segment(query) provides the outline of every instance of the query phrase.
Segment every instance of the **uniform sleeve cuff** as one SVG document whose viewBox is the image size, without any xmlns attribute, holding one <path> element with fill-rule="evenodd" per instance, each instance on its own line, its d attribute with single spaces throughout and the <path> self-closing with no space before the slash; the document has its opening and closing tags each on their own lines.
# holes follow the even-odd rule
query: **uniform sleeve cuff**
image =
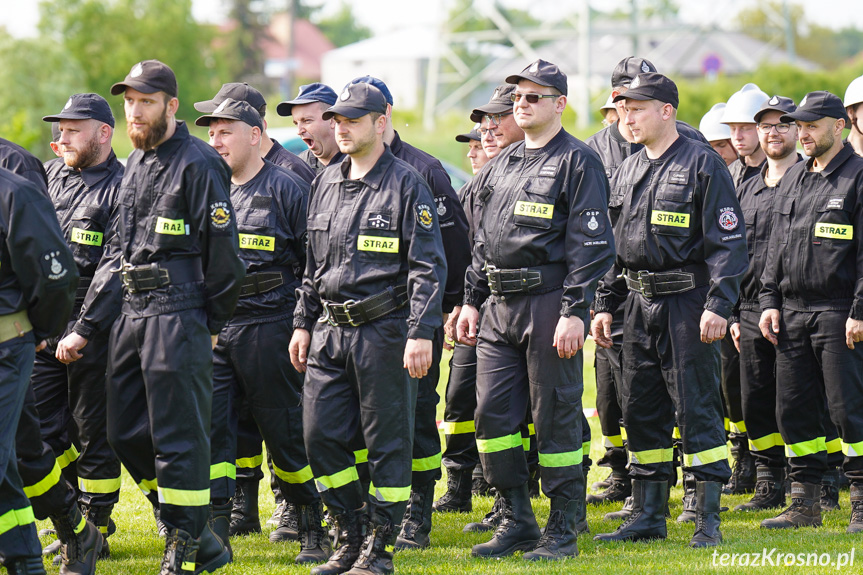
<svg viewBox="0 0 863 575">
<path fill-rule="evenodd" d="M 855 301 L 851 308 L 849 315 L 849 319 L 859 320 L 857 321 L 863 320 L 863 302 Z"/>
<path fill-rule="evenodd" d="M 87 323 L 83 322 L 79 320 L 74 325 L 72 331 L 85 339 L 90 340 L 93 334 L 96 330 L 93 326 Z"/>
<path fill-rule="evenodd" d="M 729 302 L 715 298 L 708 298 L 704 309 L 712 312 L 726 319 L 730 317 L 734 306 Z"/>
<path fill-rule="evenodd" d="M 607 313 L 614 314 L 616 310 L 617 306 L 613 302 L 612 298 L 608 297 L 600 297 L 595 300 L 594 305 L 594 312 L 598 314 L 599 313 Z"/>
<path fill-rule="evenodd" d="M 479 309 L 487 298 L 487 295 L 481 293 L 477 290 L 470 288 L 466 288 L 463 301 L 463 305 L 469 305 L 478 309 Z"/>
<path fill-rule="evenodd" d="M 314 326 L 315 321 L 310 319 L 303 316 L 295 315 L 293 318 L 293 329 L 303 329 L 307 331 L 311 332 Z"/>
<path fill-rule="evenodd" d="M 759 303 L 762 311 L 769 309 L 781 309 L 782 305 L 781 298 L 768 295 L 759 297 Z"/>
<path fill-rule="evenodd" d="M 431 327 L 423 325 L 417 325 L 413 326 L 410 326 L 408 332 L 408 339 L 424 339 L 430 340 L 434 339 L 435 329 Z"/>
<path fill-rule="evenodd" d="M 227 320 L 222 321 L 210 319 L 208 319 L 208 330 L 211 335 L 218 335 L 227 323 Z"/>
</svg>

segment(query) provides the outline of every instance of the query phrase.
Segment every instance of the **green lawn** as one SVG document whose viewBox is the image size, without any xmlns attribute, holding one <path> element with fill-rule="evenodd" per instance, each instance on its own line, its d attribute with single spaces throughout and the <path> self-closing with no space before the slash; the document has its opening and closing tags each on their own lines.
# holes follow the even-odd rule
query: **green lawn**
<svg viewBox="0 0 863 575">
<path fill-rule="evenodd" d="M 611 573 L 740 573 L 753 569 L 759 573 L 858 573 L 863 562 L 863 544 L 858 552 L 854 546 L 863 542 L 859 536 L 844 534 L 850 510 L 848 492 L 841 492 L 842 510 L 824 514 L 824 528 L 773 532 L 759 529 L 758 522 L 772 513 L 724 513 L 722 529 L 726 542 L 715 550 L 694 550 L 686 547 L 694 528 L 689 524 L 682 526 L 669 519 L 669 538 L 663 542 L 628 544 L 597 544 L 589 535 L 579 538 L 580 557 L 562 564 L 527 564 L 519 556 L 502 560 L 481 560 L 470 557 L 470 546 L 488 539 L 488 534 L 465 534 L 460 530 L 465 523 L 478 520 L 491 508 L 492 498 L 474 498 L 475 510 L 469 514 L 435 514 L 431 549 L 399 553 L 396 558 L 396 572 L 405 574 L 526 573 L 588 573 L 592 575 Z M 124 472 L 122 499 L 113 514 L 119 530 L 111 537 L 112 559 L 98 563 L 98 574 L 147 575 L 157 572 L 164 542 L 156 536 L 150 505 Z M 292 560 L 299 550 L 299 544 L 270 544 L 267 537 L 271 527 L 266 527 L 262 535 L 232 539 L 236 561 L 218 572 L 227 575 L 308 573 L 308 568 L 294 566 Z M 836 561 L 839 553 L 854 553 L 854 564 L 839 569 L 832 565 L 820 567 L 807 566 L 741 567 L 739 556 L 734 567 L 721 567 L 722 554 L 749 554 L 774 549 L 770 558 L 777 564 L 777 554 L 830 554 L 829 561 Z M 592 345 L 590 340 L 585 348 L 585 407 L 593 407 L 595 392 Z M 588 518 L 592 533 L 612 531 L 617 524 L 601 520 L 603 514 L 618 507 L 588 508 Z M 269 517 L 274 507 L 271 494 L 262 486 L 260 500 L 262 517 Z M 590 421 L 594 439 L 592 453 L 594 460 L 600 456 L 598 421 L 594 417 Z M 548 499 L 534 501 L 534 509 L 542 526 L 548 513 Z M 682 492 L 679 487 L 672 490 L 671 513 L 674 518 L 680 512 Z M 732 507 L 746 500 L 748 496 L 723 497 L 723 504 Z M 604 476 L 607 471 L 593 468 L 587 484 Z M 438 495 L 443 493 L 446 484 L 438 483 Z M 446 357 L 441 381 L 446 381 Z M 48 567 L 49 574 L 57 569 Z"/>
</svg>

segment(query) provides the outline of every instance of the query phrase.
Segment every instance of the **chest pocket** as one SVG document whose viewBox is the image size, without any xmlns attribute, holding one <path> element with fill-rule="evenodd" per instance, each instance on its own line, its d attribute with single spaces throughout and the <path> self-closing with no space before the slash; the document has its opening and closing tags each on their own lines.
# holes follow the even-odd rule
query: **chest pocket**
<svg viewBox="0 0 863 575">
<path fill-rule="evenodd" d="M 850 215 L 844 208 L 844 198 L 830 198 L 819 201 L 816 206 L 817 220 L 812 231 L 813 235 L 813 240 L 816 244 L 829 245 L 844 245 L 851 241 L 859 230 L 855 230 Z"/>
<path fill-rule="evenodd" d="M 399 236 L 398 223 L 399 225 L 398 214 L 394 213 L 392 209 L 376 209 L 362 212 L 359 228 L 355 246 L 358 260 L 379 263 L 397 263 L 402 246 Z"/>
<path fill-rule="evenodd" d="M 750 260 L 755 251 L 755 245 L 757 240 L 757 236 L 756 232 L 758 223 L 758 213 L 756 209 L 742 209 L 746 231 L 746 241 L 748 253 L 750 256 Z"/>
<path fill-rule="evenodd" d="M 277 250 L 276 216 L 273 212 L 261 210 L 243 210 L 236 208 L 238 225 L 240 254 L 243 260 L 261 262 L 272 262 L 276 258 Z"/>
<path fill-rule="evenodd" d="M 155 246 L 163 248 L 185 248 L 191 243 L 191 236 L 195 231 L 192 227 L 186 207 L 184 197 L 178 194 L 163 194 L 154 209 L 151 222 L 150 236 Z"/>
<path fill-rule="evenodd" d="M 556 208 L 556 189 L 555 180 L 551 178 L 537 178 L 527 180 L 516 197 L 513 207 L 513 221 L 516 226 L 540 229 L 551 229 L 552 221 Z"/>
<path fill-rule="evenodd" d="M 654 201 L 650 216 L 651 229 L 654 234 L 669 236 L 689 236 L 696 223 L 694 218 L 693 207 L 694 188 L 689 184 L 666 182 L 661 182 L 656 192 Z"/>
<path fill-rule="evenodd" d="M 782 196 L 777 194 L 774 198 L 773 210 L 774 215 L 771 234 L 771 240 L 776 241 L 781 244 L 787 244 L 791 231 L 791 222 L 794 203 L 794 197 Z"/>
<path fill-rule="evenodd" d="M 82 206 L 75 209 L 71 216 L 68 234 L 69 244 L 77 261 L 81 256 L 89 263 L 97 263 L 101 256 L 103 250 L 105 229 L 109 215 L 108 211 L 96 206 Z"/>
<path fill-rule="evenodd" d="M 318 262 L 322 262 L 326 257 L 329 250 L 329 232 L 331 217 L 331 213 L 327 212 L 310 214 L 309 213 L 307 221 L 307 237 L 308 245 L 314 258 Z"/>
</svg>

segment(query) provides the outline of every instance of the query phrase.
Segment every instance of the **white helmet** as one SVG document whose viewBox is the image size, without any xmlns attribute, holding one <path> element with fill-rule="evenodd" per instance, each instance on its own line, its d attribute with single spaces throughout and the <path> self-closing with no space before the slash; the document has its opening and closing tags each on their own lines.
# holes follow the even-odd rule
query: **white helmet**
<svg viewBox="0 0 863 575">
<path fill-rule="evenodd" d="M 616 109 L 616 106 L 613 101 L 611 94 L 610 93 L 605 103 L 600 109 L 601 110 L 605 110 L 607 109 L 612 110 Z"/>
<path fill-rule="evenodd" d="M 734 123 L 756 123 L 754 117 L 769 96 L 764 92 L 754 83 L 747 83 L 737 92 L 733 94 L 728 100 L 721 122 L 725 124 Z"/>
<path fill-rule="evenodd" d="M 863 76 L 856 78 L 851 82 L 846 90 L 844 100 L 844 105 L 846 108 L 857 104 L 863 102 Z"/>
<path fill-rule="evenodd" d="M 709 142 L 728 139 L 731 139 L 730 128 L 726 125 L 721 123 L 722 118 L 726 108 L 726 103 L 721 102 L 714 105 L 702 118 L 699 125 L 699 130 Z"/>
</svg>

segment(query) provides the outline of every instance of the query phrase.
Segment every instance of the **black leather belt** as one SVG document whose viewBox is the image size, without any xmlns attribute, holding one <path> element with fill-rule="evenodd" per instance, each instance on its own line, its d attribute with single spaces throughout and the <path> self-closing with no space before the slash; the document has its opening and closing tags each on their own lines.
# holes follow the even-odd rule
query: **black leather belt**
<svg viewBox="0 0 863 575">
<path fill-rule="evenodd" d="M 268 292 L 281 286 L 285 283 L 283 272 L 259 272 L 246 275 L 243 281 L 240 293 L 240 297 L 247 297 Z"/>
<path fill-rule="evenodd" d="M 542 286 L 553 288 L 561 286 L 567 274 L 567 267 L 562 264 L 550 264 L 536 267 L 515 269 L 501 269 L 486 262 L 485 269 L 491 294 L 498 295 L 519 293 L 524 294 Z"/>
<path fill-rule="evenodd" d="M 402 286 L 388 288 L 384 291 L 359 301 L 349 300 L 342 303 L 338 303 L 326 300 L 322 300 L 323 314 L 318 320 L 319 323 L 328 323 L 333 326 L 358 326 L 375 320 L 407 305 L 407 286 Z"/>
<path fill-rule="evenodd" d="M 122 281 L 127 291 L 131 293 L 136 293 L 153 290 L 170 285 L 203 281 L 203 274 L 200 260 L 196 258 L 134 266 L 123 260 L 120 268 L 111 270 L 120 273 Z"/>
<path fill-rule="evenodd" d="M 89 277 L 80 277 L 78 285 L 77 284 L 75 299 L 82 302 L 85 298 L 88 290 L 91 284 L 93 278 Z"/>
<path fill-rule="evenodd" d="M 650 297 L 683 293 L 708 284 L 710 279 L 709 271 L 706 266 L 694 265 L 676 270 L 670 270 L 661 272 L 637 271 L 625 269 L 622 274 L 626 281 L 627 287 L 630 291 L 640 293 L 646 297 Z"/>
</svg>

